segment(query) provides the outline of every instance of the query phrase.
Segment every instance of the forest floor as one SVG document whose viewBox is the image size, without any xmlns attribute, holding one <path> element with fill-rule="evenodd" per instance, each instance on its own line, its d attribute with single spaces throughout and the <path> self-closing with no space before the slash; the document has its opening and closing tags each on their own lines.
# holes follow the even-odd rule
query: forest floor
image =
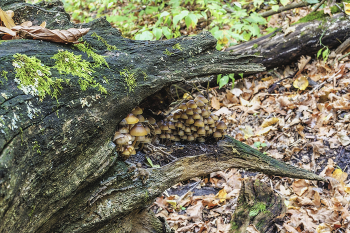
<svg viewBox="0 0 350 233">
<path fill-rule="evenodd" d="M 327 61 L 301 57 L 298 63 L 238 80 L 232 90 L 230 85 L 225 88 L 213 88 L 209 90 L 212 112 L 228 125 L 227 134 L 234 138 L 278 159 L 321 175 L 334 178 L 328 185 L 320 182 L 279 177 L 271 177 L 258 173 L 250 173 L 242 170 L 232 169 L 213 173 L 206 177 L 195 178 L 172 187 L 156 200 L 152 208 L 158 216 L 163 216 L 177 232 L 229 232 L 232 215 L 235 209 L 242 179 L 251 176 L 266 183 L 279 195 L 284 198 L 287 209 L 283 224 L 278 226 L 281 232 L 350 232 L 349 223 L 350 180 L 348 179 L 350 150 L 350 72 L 350 60 L 332 52 Z M 300 74 L 293 78 L 282 79 L 294 74 L 298 69 Z M 247 232 L 259 232 L 252 226 Z M 190 155 L 190 150 L 182 153 Z"/>
</svg>

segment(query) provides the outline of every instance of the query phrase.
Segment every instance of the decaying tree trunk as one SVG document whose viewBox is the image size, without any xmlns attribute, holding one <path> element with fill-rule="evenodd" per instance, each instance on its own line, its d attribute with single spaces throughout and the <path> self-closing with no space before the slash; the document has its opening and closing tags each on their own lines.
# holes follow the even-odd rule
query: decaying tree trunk
<svg viewBox="0 0 350 233">
<path fill-rule="evenodd" d="M 345 19 L 343 13 L 341 13 L 331 18 L 325 18 L 320 21 L 316 20 L 307 23 L 303 23 L 289 26 L 295 28 L 295 30 L 287 35 L 285 35 L 281 29 L 278 29 L 274 32 L 260 38 L 228 48 L 226 51 L 230 51 L 233 55 L 254 54 L 260 56 L 252 60 L 252 62 L 263 64 L 268 70 L 279 66 L 291 64 L 299 59 L 301 55 L 306 55 L 313 56 L 323 47 L 320 43 L 320 38 L 323 45 L 328 47 L 330 49 L 334 49 L 341 45 L 350 35 L 350 26 L 347 19 Z"/>
<path fill-rule="evenodd" d="M 222 73 L 255 73 L 265 70 L 260 64 L 250 63 L 251 55 L 240 56 L 215 51 L 216 40 L 208 33 L 202 33 L 195 37 L 184 37 L 163 41 L 135 41 L 126 39 L 103 18 L 84 25 L 73 25 L 58 1 L 50 5 L 32 6 L 20 0 L 6 0 L 0 2 L 0 7 L 4 10 L 13 9 L 17 23 L 29 20 L 38 25 L 44 20 L 50 29 L 66 29 L 72 27 L 92 28 L 83 39 L 94 48 L 96 53 L 104 55 L 108 64 L 97 67 L 93 75 L 96 81 L 106 89 L 108 94 L 102 94 L 93 88 L 83 91 L 79 88 L 78 78 L 71 75 L 63 75 L 51 68 L 52 76 L 71 79 L 70 83 L 65 83 L 57 100 L 49 97 L 42 98 L 20 90 L 15 80 L 16 73 L 14 67 L 22 64 L 13 64 L 14 54 L 18 53 L 37 57 L 45 66 L 52 67 L 56 64 L 51 58 L 61 50 L 72 52 L 93 63 L 92 58 L 72 45 L 66 45 L 36 40 L 13 40 L 0 43 L 0 71 L 2 75 L 0 89 L 0 232 L 167 232 L 171 232 L 166 223 L 156 218 L 144 209 L 164 190 L 180 181 L 232 167 L 244 168 L 269 174 L 317 180 L 325 180 L 314 174 L 277 161 L 229 137 L 219 142 L 215 153 L 205 154 L 200 151 L 196 155 L 179 159 L 158 169 L 147 169 L 150 174 L 149 178 L 145 183 L 140 179 L 135 182 L 131 181 L 136 171 L 128 171 L 128 164 L 119 159 L 111 139 L 117 124 L 121 119 L 143 100 L 171 84 Z M 132 91 L 125 81 L 131 77 L 135 78 Z M 108 50 L 108 45 L 115 45 L 116 49 Z M 92 36 L 95 32 L 100 39 Z M 3 71 L 8 72 L 5 79 Z"/>
</svg>

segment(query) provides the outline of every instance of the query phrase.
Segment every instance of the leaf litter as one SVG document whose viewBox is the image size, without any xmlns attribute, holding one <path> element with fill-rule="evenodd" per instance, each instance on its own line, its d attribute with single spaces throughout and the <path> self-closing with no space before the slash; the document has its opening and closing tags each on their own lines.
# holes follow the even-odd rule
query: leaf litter
<svg viewBox="0 0 350 233">
<path fill-rule="evenodd" d="M 297 65 L 292 64 L 276 71 L 279 77 L 273 72 L 265 72 L 236 81 L 234 90 L 213 88 L 210 92 L 212 110 L 228 125 L 227 133 L 234 138 L 255 148 L 275 158 L 316 173 L 329 179 L 329 184 L 312 181 L 278 177 L 271 178 L 262 174 L 250 174 L 240 170 L 234 169 L 213 173 L 209 177 L 201 179 L 196 178 L 189 182 L 200 181 L 195 189 L 188 192 L 180 201 L 176 203 L 177 196 L 165 194 L 156 201 L 152 208 L 158 215 L 166 218 L 172 228 L 179 232 L 230 232 L 230 221 L 235 208 L 241 185 L 241 180 L 250 175 L 254 175 L 258 179 L 271 185 L 276 193 L 285 199 L 287 210 L 284 217 L 284 223 L 278 226 L 281 232 L 350 232 L 350 216 L 349 212 L 350 190 L 350 180 L 348 179 L 350 148 L 350 60 L 345 58 L 338 60 L 342 55 L 331 53 L 327 61 L 301 57 Z M 294 78 L 283 79 L 272 93 L 268 93 L 269 87 L 280 80 L 295 73 Z M 196 191 L 206 188 L 212 188 L 212 193 L 205 195 L 195 195 Z M 258 232 L 254 226 L 249 226 L 246 232 Z M 183 182 L 173 187 L 175 189 L 188 185 Z M 176 200 L 173 206 L 163 200 Z M 303 77 L 299 85 L 294 84 L 296 79 Z"/>
</svg>

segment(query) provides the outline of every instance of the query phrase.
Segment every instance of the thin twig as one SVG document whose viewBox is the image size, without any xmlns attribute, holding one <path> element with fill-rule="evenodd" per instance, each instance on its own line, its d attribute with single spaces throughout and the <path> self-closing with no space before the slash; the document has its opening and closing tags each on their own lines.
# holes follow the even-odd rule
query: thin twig
<svg viewBox="0 0 350 233">
<path fill-rule="evenodd" d="M 320 6 L 326 1 L 324 0 L 323 0 L 317 5 L 316 6 L 310 13 L 317 11 Z"/>
<path fill-rule="evenodd" d="M 296 8 L 303 7 L 310 5 L 316 4 L 314 3 L 309 3 L 301 1 L 302 2 L 297 3 L 293 3 L 285 6 L 283 7 L 279 7 L 279 9 L 277 11 L 271 10 L 258 14 L 263 17 L 267 17 L 271 15 L 277 14 L 282 12 L 285 11 Z"/>
</svg>

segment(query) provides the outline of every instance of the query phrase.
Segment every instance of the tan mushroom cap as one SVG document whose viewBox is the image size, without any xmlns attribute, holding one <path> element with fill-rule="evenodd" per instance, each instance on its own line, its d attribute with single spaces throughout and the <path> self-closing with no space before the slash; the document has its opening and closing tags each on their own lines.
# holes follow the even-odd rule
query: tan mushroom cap
<svg viewBox="0 0 350 233">
<path fill-rule="evenodd" d="M 139 107 L 138 106 L 134 108 L 131 113 L 135 115 L 138 115 L 143 113 L 143 110 Z"/>
<path fill-rule="evenodd" d="M 125 117 L 119 124 L 120 127 L 127 126 L 128 124 L 126 121 Z"/>
<path fill-rule="evenodd" d="M 210 125 L 214 123 L 214 120 L 209 116 L 207 119 L 208 124 Z"/>
<path fill-rule="evenodd" d="M 202 107 L 206 105 L 205 104 L 204 102 L 200 100 L 196 100 L 196 103 L 198 107 Z"/>
<path fill-rule="evenodd" d="M 210 114 L 210 117 L 215 121 L 216 121 L 220 118 L 218 116 L 214 114 Z"/>
<path fill-rule="evenodd" d="M 163 123 L 160 127 L 161 130 L 164 131 L 168 130 L 169 128 L 167 124 L 168 123 Z"/>
<path fill-rule="evenodd" d="M 139 122 L 139 119 L 136 117 L 131 113 L 130 114 L 129 113 L 125 119 L 128 125 L 129 124 L 135 124 Z"/>
<path fill-rule="evenodd" d="M 181 109 L 186 110 L 188 108 L 186 104 L 187 103 L 181 103 L 178 108 Z"/>
<path fill-rule="evenodd" d="M 198 137 L 197 140 L 198 142 L 203 143 L 205 142 L 205 139 L 201 137 Z"/>
<path fill-rule="evenodd" d="M 214 138 L 218 138 L 222 137 L 222 133 L 218 131 L 214 132 L 213 136 Z"/>
<path fill-rule="evenodd" d="M 193 108 L 191 109 L 196 108 L 197 108 L 197 106 L 194 100 L 190 100 L 185 104 L 189 107 L 187 108 Z"/>
<path fill-rule="evenodd" d="M 157 134 L 161 134 L 161 129 L 159 127 L 155 127 L 154 131 L 156 135 Z"/>
<path fill-rule="evenodd" d="M 195 139 L 193 135 L 188 135 L 187 137 L 187 141 L 194 141 Z"/>
<path fill-rule="evenodd" d="M 201 118 L 200 114 L 198 113 L 194 113 L 192 117 L 194 117 L 192 118 L 196 120 Z"/>
<path fill-rule="evenodd" d="M 199 127 L 197 130 L 197 134 L 200 135 L 205 135 L 206 133 L 205 129 L 203 128 L 205 127 Z"/>
<path fill-rule="evenodd" d="M 216 128 L 219 129 L 223 130 L 228 128 L 227 127 L 226 124 L 222 121 L 218 121 L 216 124 Z"/>
<path fill-rule="evenodd" d="M 204 103 L 208 103 L 208 101 L 203 95 L 199 95 L 194 99 L 196 100 L 200 100 Z"/>
<path fill-rule="evenodd" d="M 194 123 L 194 119 L 191 117 L 190 117 L 185 121 L 187 122 L 185 123 L 189 125 Z"/>
<path fill-rule="evenodd" d="M 137 117 L 139 120 L 139 122 L 145 122 L 145 118 L 141 115 L 137 115 Z"/>
<path fill-rule="evenodd" d="M 204 127 L 204 122 L 201 120 L 196 120 L 194 124 L 195 126 L 200 127 Z"/>
<path fill-rule="evenodd" d="M 124 134 L 129 133 L 129 128 L 125 126 L 123 128 L 122 126 L 119 130 L 119 132 Z"/>
<path fill-rule="evenodd" d="M 147 117 L 148 122 L 153 125 L 154 124 L 156 123 L 156 120 L 152 117 Z"/>
<path fill-rule="evenodd" d="M 186 114 L 189 115 L 193 115 L 194 113 L 192 109 L 190 108 L 189 107 L 186 111 Z"/>
<path fill-rule="evenodd" d="M 174 123 L 170 121 L 169 123 L 168 121 L 168 125 L 169 129 L 176 129 L 175 124 Z"/>
<path fill-rule="evenodd" d="M 136 137 L 140 136 L 144 136 L 147 135 L 147 131 L 146 130 L 142 125 L 141 123 L 137 123 L 130 131 L 130 133 L 132 136 L 136 136 Z"/>
</svg>

